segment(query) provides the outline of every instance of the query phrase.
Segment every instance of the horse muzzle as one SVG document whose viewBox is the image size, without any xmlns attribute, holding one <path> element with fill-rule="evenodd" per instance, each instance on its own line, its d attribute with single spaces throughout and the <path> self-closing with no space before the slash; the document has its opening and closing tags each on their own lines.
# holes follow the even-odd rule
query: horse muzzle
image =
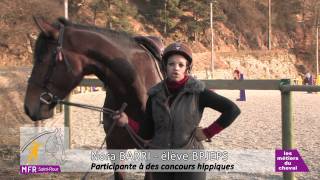
<svg viewBox="0 0 320 180">
<path fill-rule="evenodd" d="M 25 103 L 24 108 L 26 115 L 30 117 L 31 119 L 31 120 L 35 121 L 47 119 L 52 117 L 53 115 L 53 110 L 51 109 L 49 109 L 49 105 L 44 105 L 46 104 L 41 105 L 37 108 L 36 109 L 32 108 L 31 108 L 27 105 Z"/>
</svg>

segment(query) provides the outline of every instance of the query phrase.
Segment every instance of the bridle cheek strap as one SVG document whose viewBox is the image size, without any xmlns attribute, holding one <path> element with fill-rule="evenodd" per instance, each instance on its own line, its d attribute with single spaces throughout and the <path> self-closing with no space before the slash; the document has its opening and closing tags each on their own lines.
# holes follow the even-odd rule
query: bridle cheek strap
<svg viewBox="0 0 320 180">
<path fill-rule="evenodd" d="M 68 72 L 73 72 L 73 69 L 69 61 L 66 57 L 63 51 L 63 45 L 64 33 L 64 29 L 65 31 L 64 25 L 60 24 L 59 36 L 58 41 L 58 46 L 56 48 L 56 53 L 55 57 L 56 61 L 60 61 L 60 62 L 64 60 L 65 64 L 67 68 Z"/>
</svg>

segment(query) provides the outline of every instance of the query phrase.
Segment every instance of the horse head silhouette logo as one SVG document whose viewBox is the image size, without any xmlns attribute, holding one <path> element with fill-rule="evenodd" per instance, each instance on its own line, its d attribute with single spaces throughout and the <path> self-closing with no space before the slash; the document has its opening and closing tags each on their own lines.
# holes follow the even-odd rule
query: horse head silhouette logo
<svg viewBox="0 0 320 180">
<path fill-rule="evenodd" d="M 65 147 L 64 149 L 63 138 L 61 131 L 61 129 L 57 128 L 53 131 L 44 131 L 40 133 L 37 134 L 28 140 L 21 149 L 21 153 L 25 152 L 23 151 L 28 151 L 27 156 L 27 163 L 30 164 L 36 164 L 38 161 L 41 148 L 44 148 L 44 154 L 46 158 L 50 163 L 62 165 L 66 162 Z"/>
</svg>

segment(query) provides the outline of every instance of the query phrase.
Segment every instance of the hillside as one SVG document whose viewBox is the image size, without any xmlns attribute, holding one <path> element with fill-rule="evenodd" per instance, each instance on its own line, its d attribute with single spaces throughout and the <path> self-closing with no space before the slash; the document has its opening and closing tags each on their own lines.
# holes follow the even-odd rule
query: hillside
<svg viewBox="0 0 320 180">
<path fill-rule="evenodd" d="M 210 41 L 211 37 L 208 15 L 210 7 L 207 1 L 183 1 L 171 0 L 167 1 L 165 14 L 164 10 L 164 0 L 155 1 L 151 0 L 123 0 L 119 1 L 107 0 L 69 0 L 69 18 L 75 22 L 126 31 L 136 34 L 148 34 L 161 36 L 166 44 L 176 40 L 188 42 L 193 49 L 196 58 L 200 57 L 204 61 L 195 64 L 195 70 L 202 71 L 209 67 L 210 55 Z M 245 0 L 241 1 L 235 0 L 228 1 L 217 1 L 214 5 L 214 49 L 216 53 L 216 69 L 226 69 L 230 71 L 237 66 L 229 64 L 226 59 L 235 59 L 242 54 L 247 54 L 255 58 L 257 65 L 261 61 L 259 56 L 254 56 L 255 52 L 267 50 L 268 24 L 268 7 L 267 0 L 259 1 Z M 63 0 L 52 1 L 48 0 L 1 0 L 0 5 L 1 18 L 0 25 L 0 66 L 22 66 L 31 65 L 33 44 L 38 32 L 31 15 L 42 16 L 50 20 L 63 16 Z M 289 71 L 295 71 L 294 76 L 300 73 L 304 73 L 308 70 L 315 71 L 314 29 L 312 27 L 315 17 L 315 5 L 317 1 L 310 0 L 300 1 L 279 1 L 273 0 L 272 45 L 273 50 L 292 57 L 292 63 Z M 279 77 L 283 74 L 274 74 L 278 70 L 273 70 L 271 78 Z M 274 61 L 287 61 L 275 56 Z M 264 52 L 272 59 L 272 53 Z M 244 65 L 240 63 L 240 68 L 247 69 Z"/>
</svg>

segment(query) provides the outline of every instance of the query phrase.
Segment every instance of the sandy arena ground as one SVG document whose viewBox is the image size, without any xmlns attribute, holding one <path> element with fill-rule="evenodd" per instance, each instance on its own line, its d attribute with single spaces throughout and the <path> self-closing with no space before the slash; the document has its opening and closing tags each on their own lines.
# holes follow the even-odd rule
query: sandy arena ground
<svg viewBox="0 0 320 180">
<path fill-rule="evenodd" d="M 240 108 L 242 112 L 238 119 L 229 127 L 213 138 L 211 143 L 204 143 L 207 149 L 272 149 L 281 148 L 281 116 L 280 91 L 246 91 L 247 98 L 246 102 L 235 101 L 238 97 L 240 91 L 234 91 L 220 90 L 216 92 L 234 101 Z M 0 179 L 50 179 L 54 178 L 63 179 L 67 178 L 76 179 L 80 179 L 84 173 L 68 173 L 47 175 L 19 176 L 18 174 L 19 156 L 19 126 L 33 126 L 33 123 L 25 116 L 22 108 L 28 72 L 0 72 L 0 118 L 1 122 L 0 141 L 0 166 L 2 167 L 0 171 Z M 318 134 L 320 127 L 319 119 L 320 115 L 320 94 L 308 94 L 304 92 L 296 92 L 293 94 L 294 126 L 294 135 L 296 147 L 299 151 L 309 168 L 310 173 L 296 173 L 297 179 L 320 179 L 320 141 Z M 105 135 L 102 127 L 99 123 L 99 113 L 77 108 L 72 108 L 72 148 L 99 148 Z M 282 173 L 255 174 L 245 173 L 234 173 L 224 174 L 210 174 L 211 179 L 281 179 Z M 86 103 L 98 106 L 102 105 L 104 101 L 105 93 L 101 91 L 97 92 L 87 93 L 73 95 L 72 102 Z M 201 124 L 202 126 L 206 126 L 215 120 L 220 114 L 212 110 L 206 109 Z M 63 114 L 59 113 L 52 119 L 46 120 L 42 125 L 49 126 L 63 126 Z M 89 179 L 110 179 L 113 175 L 110 173 L 89 173 Z M 143 179 L 143 173 L 128 174 L 128 179 Z"/>
</svg>

